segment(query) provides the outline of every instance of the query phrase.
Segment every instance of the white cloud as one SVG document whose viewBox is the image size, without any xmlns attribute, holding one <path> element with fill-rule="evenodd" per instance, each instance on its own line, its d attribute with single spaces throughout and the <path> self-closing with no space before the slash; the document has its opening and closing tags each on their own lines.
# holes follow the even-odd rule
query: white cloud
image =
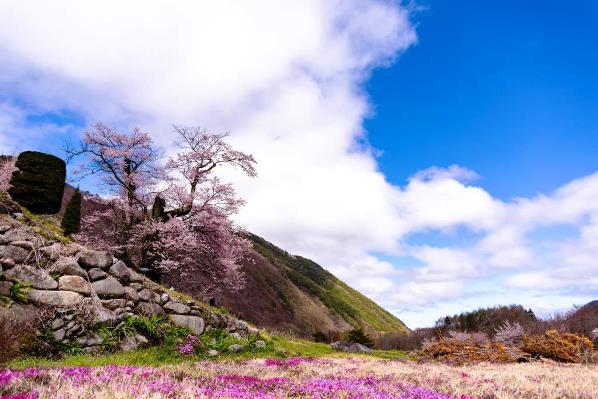
<svg viewBox="0 0 598 399">
<path fill-rule="evenodd" d="M 401 212 L 404 222 L 411 225 L 404 238 L 403 252 L 422 262 L 422 266 L 408 269 L 396 283 L 396 289 L 390 289 L 379 295 L 381 300 L 416 325 L 429 324 L 444 314 L 460 312 L 473 303 L 477 306 L 522 302 L 524 306 L 536 306 L 545 313 L 551 306 L 540 306 L 541 298 L 550 298 L 553 308 L 563 309 L 573 305 L 575 300 L 589 300 L 598 289 L 598 206 L 598 173 L 577 179 L 551 193 L 531 198 L 520 198 L 507 202 L 496 199 L 480 187 L 472 186 L 460 181 L 457 173 L 436 169 L 434 174 L 425 173 L 414 176 L 400 194 L 399 207 L 408 211 Z M 446 231 L 457 226 L 476 233 L 467 243 L 450 246 L 409 245 L 409 233 L 430 230 Z M 532 233 L 549 228 L 563 229 L 566 225 L 567 231 L 553 238 L 538 238 Z M 413 306 L 420 307 L 420 312 L 412 311 Z M 488 295 L 490 289 L 496 294 Z M 450 233 L 444 237 L 450 239 Z"/>
<path fill-rule="evenodd" d="M 503 302 L 498 295 L 481 297 L 492 280 L 494 290 L 531 303 L 553 291 L 551 298 L 574 298 L 565 291 L 585 285 L 586 290 L 597 288 L 595 258 L 598 212 L 598 174 L 576 180 L 551 194 L 502 202 L 474 183 L 478 174 L 455 164 L 447 168 L 432 167 L 413 176 L 405 187 L 393 186 L 379 170 L 372 150 L 364 144 L 363 119 L 371 112 L 362 85 L 373 67 L 387 65 L 417 40 L 407 11 L 391 0 L 219 1 L 215 2 L 117 1 L 88 2 L 68 1 L 41 2 L 25 0 L 0 4 L 0 149 L 22 148 L 72 130 L 72 126 L 50 123 L 33 125 L 28 116 L 67 111 L 80 114 L 86 124 L 99 119 L 122 128 L 135 124 L 151 131 L 158 142 L 168 146 L 172 140 L 170 124 L 198 124 L 215 131 L 230 131 L 235 145 L 257 156 L 260 178 L 251 181 L 229 173 L 248 203 L 238 218 L 245 226 L 295 253 L 314 258 L 342 278 L 414 323 L 428 322 L 465 303 Z M 460 228 L 473 233 L 468 244 L 416 245 L 409 243 L 412 233 L 459 234 Z M 537 242 L 530 233 L 535 229 L 558 224 L 572 225 L 580 236 L 557 242 Z M 408 268 L 377 255 L 410 257 L 419 263 Z M 535 297 L 512 294 L 533 287 Z"/>
</svg>

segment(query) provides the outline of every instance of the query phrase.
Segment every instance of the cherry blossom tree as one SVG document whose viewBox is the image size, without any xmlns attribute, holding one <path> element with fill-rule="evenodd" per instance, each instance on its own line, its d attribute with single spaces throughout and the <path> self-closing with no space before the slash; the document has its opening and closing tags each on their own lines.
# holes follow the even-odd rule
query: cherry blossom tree
<svg viewBox="0 0 598 399">
<path fill-rule="evenodd" d="M 176 270 L 177 275 L 188 275 L 194 278 L 182 280 L 195 285 L 194 292 L 206 297 L 223 289 L 234 290 L 242 287 L 243 279 L 238 264 L 250 246 L 242 231 L 229 219 L 245 202 L 236 195 L 233 185 L 223 183 L 214 173 L 217 167 L 226 165 L 239 168 L 250 177 L 256 176 L 255 160 L 252 156 L 234 149 L 225 141 L 227 134 L 211 134 L 198 128 L 175 126 L 177 152 L 162 167 L 159 162 L 160 151 L 155 147 L 149 135 L 135 128 L 130 134 L 119 133 L 98 122 L 86 131 L 79 149 L 68 148 L 69 160 L 76 156 L 86 155 L 88 159 L 78 172 L 82 176 L 99 174 L 115 195 L 102 209 L 83 218 L 81 232 L 74 237 L 82 242 L 118 252 L 132 263 L 158 277 Z"/>
<path fill-rule="evenodd" d="M 85 132 L 78 148 L 66 146 L 67 162 L 78 156 L 86 156 L 86 161 L 74 172 L 80 178 L 92 175 L 100 175 L 103 182 L 115 193 L 124 197 L 125 213 L 125 219 L 129 225 L 133 223 L 136 212 L 146 216 L 148 209 L 148 204 L 155 194 L 155 189 L 163 173 L 163 169 L 159 166 L 160 152 L 153 143 L 150 135 L 136 128 L 129 134 L 118 132 L 98 122 Z"/>
<path fill-rule="evenodd" d="M 245 281 L 238 262 L 244 257 L 250 247 L 242 232 L 234 227 L 226 215 L 216 208 L 209 208 L 195 213 L 187 219 L 173 218 L 165 222 L 151 220 L 139 226 L 143 230 L 136 237 L 155 237 L 155 239 L 146 241 L 147 247 L 145 253 L 154 261 L 165 276 L 174 277 L 168 279 L 177 289 L 192 293 L 205 299 L 216 296 L 220 292 L 224 290 L 234 291 L 243 287 Z"/>
<path fill-rule="evenodd" d="M 8 156 L 3 156 L 0 160 L 0 192 L 7 192 L 10 187 L 10 182 L 14 168 L 15 170 L 16 157 Z"/>
<path fill-rule="evenodd" d="M 177 136 L 176 145 L 179 150 L 166 164 L 166 172 L 182 177 L 182 185 L 176 183 L 168 193 L 173 207 L 164 214 L 169 217 L 184 216 L 194 211 L 198 211 L 208 206 L 218 206 L 226 213 L 230 214 L 235 213 L 242 202 L 236 200 L 232 186 L 223 184 L 211 174 L 215 168 L 221 165 L 227 165 L 239 168 L 250 177 L 256 177 L 255 162 L 253 156 L 233 149 L 225 140 L 228 134 L 211 134 L 197 127 L 190 127 L 174 126 Z"/>
</svg>

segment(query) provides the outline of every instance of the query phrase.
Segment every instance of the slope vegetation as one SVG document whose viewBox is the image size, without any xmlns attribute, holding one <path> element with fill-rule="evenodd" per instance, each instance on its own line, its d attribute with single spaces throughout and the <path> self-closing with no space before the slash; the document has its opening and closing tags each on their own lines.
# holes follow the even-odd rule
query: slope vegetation
<svg viewBox="0 0 598 399">
<path fill-rule="evenodd" d="M 298 256 L 291 255 L 258 236 L 252 235 L 253 252 L 243 265 L 248 285 L 240 292 L 226 294 L 223 298 L 219 298 L 221 304 L 240 316 L 261 326 L 277 330 L 285 330 L 308 337 L 318 330 L 325 333 L 345 331 L 358 326 L 373 334 L 392 331 L 406 332 L 407 328 L 400 320 L 357 291 L 353 289 L 311 260 Z"/>
</svg>

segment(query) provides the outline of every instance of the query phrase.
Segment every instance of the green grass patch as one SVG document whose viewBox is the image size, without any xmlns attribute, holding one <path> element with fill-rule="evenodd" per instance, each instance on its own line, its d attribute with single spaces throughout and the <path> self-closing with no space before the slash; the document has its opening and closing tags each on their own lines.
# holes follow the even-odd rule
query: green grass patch
<svg viewBox="0 0 598 399">
<path fill-rule="evenodd" d="M 274 336 L 268 341 L 265 349 L 259 349 L 255 347 L 255 336 L 248 341 L 236 340 L 221 330 L 213 330 L 201 336 L 200 340 L 205 346 L 205 351 L 195 355 L 189 356 L 181 355 L 169 345 L 161 345 L 125 353 L 114 353 L 103 355 L 89 355 L 75 354 L 56 360 L 32 357 L 27 357 L 14 360 L 6 364 L 7 368 L 21 369 L 31 367 L 99 366 L 114 365 L 157 366 L 172 364 L 177 364 L 202 360 L 222 361 L 231 360 L 243 360 L 263 358 L 306 357 L 370 357 L 389 360 L 403 359 L 410 360 L 409 356 L 404 352 L 395 350 L 389 351 L 376 350 L 371 355 L 340 352 L 331 348 L 329 344 L 315 342 L 303 339 Z M 226 352 L 226 348 L 234 343 L 241 343 L 247 347 L 243 352 L 235 353 Z M 223 349 L 218 356 L 211 357 L 206 354 L 208 349 Z"/>
<path fill-rule="evenodd" d="M 50 240 L 54 240 L 64 244 L 70 243 L 73 241 L 68 237 L 64 236 L 62 229 L 56 215 L 38 215 L 34 214 L 22 206 L 21 211 L 24 220 L 32 229 L 35 232 L 46 239 Z"/>
</svg>

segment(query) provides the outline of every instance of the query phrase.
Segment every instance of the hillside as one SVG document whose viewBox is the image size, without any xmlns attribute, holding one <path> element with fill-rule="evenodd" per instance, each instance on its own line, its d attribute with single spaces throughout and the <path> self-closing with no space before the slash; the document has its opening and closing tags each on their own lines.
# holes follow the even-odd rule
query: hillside
<svg viewBox="0 0 598 399">
<path fill-rule="evenodd" d="M 244 319 L 252 322 L 259 326 L 274 330 L 287 331 L 303 336 L 310 336 L 315 332 L 334 333 L 360 327 L 371 333 L 377 333 L 391 331 L 407 331 L 406 327 L 401 321 L 369 299 L 343 282 L 311 260 L 298 256 L 291 255 L 258 236 L 251 235 L 253 250 L 242 266 L 248 283 L 243 290 L 218 298 L 218 303 Z M 176 278 L 164 280 L 165 284 L 177 287 Z"/>
<path fill-rule="evenodd" d="M 217 304 L 226 308 L 243 319 L 254 323 L 260 327 L 281 331 L 287 331 L 300 336 L 309 337 L 315 332 L 333 333 L 349 330 L 355 327 L 361 327 L 373 334 L 392 331 L 397 332 L 408 331 L 407 327 L 397 318 L 366 297 L 343 282 L 314 262 L 300 256 L 291 255 L 256 235 L 250 234 L 253 250 L 242 265 L 247 283 L 244 289 L 235 293 L 229 293 L 217 298 Z M 103 206 L 90 196 L 84 196 L 82 211 L 84 215 Z M 163 276 L 163 284 L 185 292 L 185 287 L 179 283 L 179 275 Z M 74 191 L 74 187 L 66 184 L 63 202 L 63 208 Z"/>
</svg>

